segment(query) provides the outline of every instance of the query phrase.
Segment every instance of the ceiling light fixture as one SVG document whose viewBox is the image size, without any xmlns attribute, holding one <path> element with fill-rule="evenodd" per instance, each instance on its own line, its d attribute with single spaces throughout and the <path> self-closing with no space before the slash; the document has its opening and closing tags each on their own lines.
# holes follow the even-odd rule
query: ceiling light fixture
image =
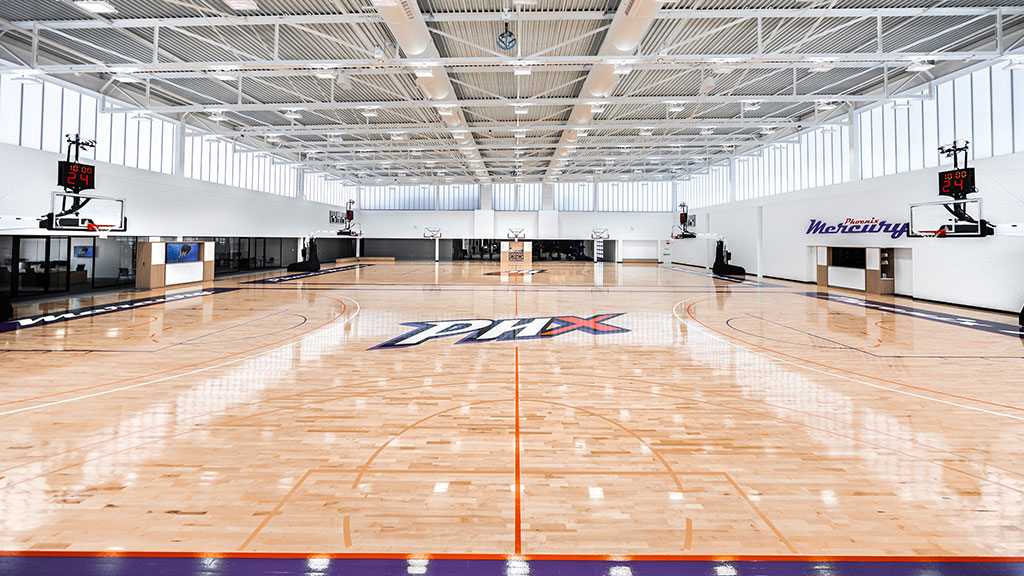
<svg viewBox="0 0 1024 576">
<path fill-rule="evenodd" d="M 929 70 L 935 67 L 935 63 L 933 61 L 925 60 L 918 61 L 914 61 L 905 69 L 909 72 L 921 72 Z"/>
<path fill-rule="evenodd" d="M 808 71 L 814 73 L 821 73 L 828 72 L 834 69 L 834 67 L 830 61 L 815 61 L 809 68 L 808 66 Z"/>
<path fill-rule="evenodd" d="M 255 0 L 225 0 L 225 3 L 231 8 L 237 11 L 246 11 L 257 10 L 258 8 Z"/>
<path fill-rule="evenodd" d="M 415 70 L 414 69 L 414 73 L 417 78 L 433 78 L 434 76 L 433 70 L 426 68 L 419 68 Z"/>
<path fill-rule="evenodd" d="M 532 69 L 527 66 L 518 66 L 514 68 L 514 76 L 530 76 L 532 73 Z"/>
<path fill-rule="evenodd" d="M 75 0 L 74 5 L 77 7 L 92 13 L 99 14 L 111 14 L 118 13 L 116 9 L 111 3 L 104 0 Z"/>
<path fill-rule="evenodd" d="M 133 84 L 137 83 L 141 83 L 144 81 L 139 78 L 128 73 L 118 73 L 113 76 L 113 80 L 120 83 Z"/>
<path fill-rule="evenodd" d="M 36 84 L 41 82 L 34 77 L 42 73 L 40 70 L 33 69 L 18 70 L 16 75 L 10 79 L 14 82 L 22 84 Z"/>
<path fill-rule="evenodd" d="M 762 102 L 755 100 L 748 100 L 743 102 L 742 107 L 743 111 L 755 111 L 760 109 Z"/>
</svg>

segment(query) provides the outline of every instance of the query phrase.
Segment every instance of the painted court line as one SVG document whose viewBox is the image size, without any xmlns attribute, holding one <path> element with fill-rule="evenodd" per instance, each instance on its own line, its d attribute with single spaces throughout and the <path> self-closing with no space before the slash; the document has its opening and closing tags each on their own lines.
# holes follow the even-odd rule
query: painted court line
<svg viewBox="0 0 1024 576">
<path fill-rule="evenodd" d="M 256 354 L 235 359 L 219 364 L 198 369 L 180 374 L 173 375 L 128 386 L 121 387 L 79 396 L 11 410 L 0 412 L 0 416 L 6 416 L 45 408 L 106 395 L 159 383 L 216 369 L 244 361 L 268 355 L 296 344 L 296 342 L 290 342 L 281 346 Z M 356 312 L 338 325 L 343 325 L 352 321 L 359 313 L 361 308 L 356 300 L 342 296 L 356 304 Z M 328 326 L 325 324 L 322 328 Z"/>
<path fill-rule="evenodd" d="M 772 356 L 738 345 L 696 319 L 690 311 L 689 307 L 701 301 L 689 303 L 687 309 L 694 321 L 707 330 L 710 336 L 720 340 L 736 348 L 761 357 L 811 371 L 859 384 L 908 396 L 992 415 L 1024 422 L 1024 417 L 1004 413 L 922 395 L 860 380 L 840 374 L 823 370 L 799 363 Z M 686 323 L 688 322 L 677 313 L 679 307 L 687 302 L 682 300 L 673 307 L 673 313 L 679 321 Z M 981 400 L 975 400 L 984 403 L 988 403 Z"/>
</svg>

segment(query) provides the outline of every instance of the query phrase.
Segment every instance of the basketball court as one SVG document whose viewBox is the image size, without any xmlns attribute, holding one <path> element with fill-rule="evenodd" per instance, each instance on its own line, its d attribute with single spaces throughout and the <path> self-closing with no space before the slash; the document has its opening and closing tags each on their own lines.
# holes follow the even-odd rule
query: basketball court
<svg viewBox="0 0 1024 576">
<path fill-rule="evenodd" d="M 0 576 L 1024 576 L 1024 5 L 970 0 L 763 0 L 25 0 L 0 3 Z"/>
<path fill-rule="evenodd" d="M 913 313 L 874 309 L 858 295 L 787 282 L 716 278 L 699 268 L 562 263 L 529 278 L 484 275 L 494 264 L 377 264 L 268 284 L 259 276 L 155 294 L 112 294 L 76 301 L 73 310 L 142 300 L 135 308 L 2 332 L 3 509 L 2 548 L 35 553 L 256 558 L 314 554 L 325 559 L 470 559 L 641 560 L 897 557 L 1016 557 L 1023 553 L 1018 526 L 1024 504 L 1019 437 L 1024 401 L 1017 382 L 1024 348 L 1018 335 L 982 329 L 1014 324 L 1011 316 L 882 298 L 879 304 L 905 306 Z M 66 301 L 19 310 L 21 317 L 60 317 Z M 181 299 L 146 306 L 145 299 L 178 293 Z M 968 325 L 954 326 L 942 321 L 949 314 Z M 18 555 L 4 560 L 18 574 Z"/>
</svg>

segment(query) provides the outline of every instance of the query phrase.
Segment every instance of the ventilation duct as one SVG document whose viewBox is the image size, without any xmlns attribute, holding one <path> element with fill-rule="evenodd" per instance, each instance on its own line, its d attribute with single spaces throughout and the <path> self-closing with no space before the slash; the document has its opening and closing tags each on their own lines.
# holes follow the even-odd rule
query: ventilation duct
<svg viewBox="0 0 1024 576">
<path fill-rule="evenodd" d="M 618 77 L 615 73 L 616 66 L 615 57 L 633 56 L 643 38 L 654 22 L 654 17 L 661 5 L 660 0 L 624 0 L 620 5 L 599 50 L 598 55 L 607 57 L 608 63 L 600 63 L 593 66 L 584 82 L 579 95 L 580 99 L 601 99 L 611 96 L 618 82 Z M 576 104 L 569 117 L 569 125 L 582 127 L 592 121 L 594 113 L 590 104 Z M 564 131 L 554 154 L 556 158 L 566 154 L 565 146 L 579 137 L 575 128 Z"/>
</svg>

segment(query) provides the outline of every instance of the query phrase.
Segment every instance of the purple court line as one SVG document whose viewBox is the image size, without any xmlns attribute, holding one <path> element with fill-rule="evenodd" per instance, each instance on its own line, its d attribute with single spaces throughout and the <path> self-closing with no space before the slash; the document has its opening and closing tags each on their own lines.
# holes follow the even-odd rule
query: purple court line
<svg viewBox="0 0 1024 576">
<path fill-rule="evenodd" d="M 507 576 L 511 574 L 537 576 L 603 576 L 625 574 L 636 576 L 720 576 L 724 574 L 740 576 L 917 576 L 926 572 L 934 576 L 1019 576 L 1024 573 L 1024 559 L 984 559 L 933 561 L 888 561 L 876 558 L 864 561 L 801 560 L 785 561 L 728 560 L 728 556 L 716 561 L 610 560 L 466 559 L 332 558 L 260 557 L 256 558 L 120 557 L 0 556 L 0 573 L 22 576 L 51 576 L 57 574 L 73 574 L 77 576 L 233 576 L 405 576 L 409 574 L 428 576 Z"/>
<path fill-rule="evenodd" d="M 753 337 L 775 342 L 805 347 L 824 349 L 855 351 L 878 359 L 1024 359 L 1024 356 L 983 355 L 895 355 L 877 354 L 836 341 L 784 324 L 752 314 L 747 313 L 748 317 L 756 318 L 765 322 L 798 332 L 836 345 L 835 347 L 810 345 L 762 336 L 737 328 L 730 323 L 741 317 L 733 317 L 726 321 L 726 325 L 738 332 Z"/>
</svg>

